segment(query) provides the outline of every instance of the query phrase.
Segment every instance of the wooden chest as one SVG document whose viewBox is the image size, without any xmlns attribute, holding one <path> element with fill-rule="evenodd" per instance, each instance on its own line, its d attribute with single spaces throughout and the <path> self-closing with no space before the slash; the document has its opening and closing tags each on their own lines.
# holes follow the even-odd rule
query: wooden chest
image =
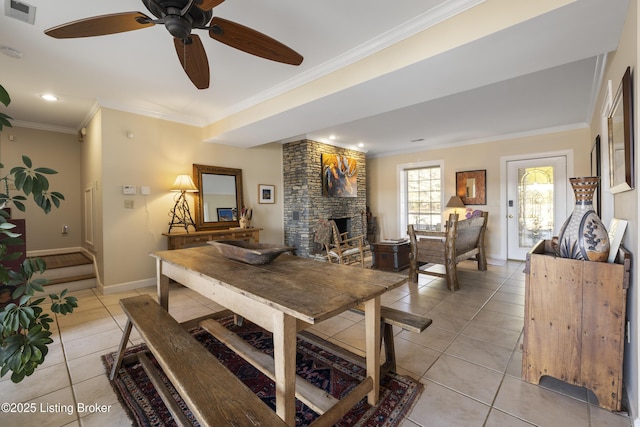
<svg viewBox="0 0 640 427">
<path fill-rule="evenodd" d="M 385 242 L 373 243 L 371 244 L 372 256 L 372 268 L 385 271 L 400 271 L 409 267 L 409 261 L 410 245 L 408 241 L 403 242 Z"/>
<path fill-rule="evenodd" d="M 588 388 L 597 396 L 601 407 L 614 411 L 621 410 L 623 357 L 625 334 L 626 295 L 629 281 L 631 254 L 622 247 L 615 263 L 582 261 L 557 257 L 545 251 L 545 246 L 550 247 L 548 241 L 542 241 L 527 254 L 525 292 L 525 313 L 522 370 L 523 380 L 537 385 L 541 377 L 547 375 L 568 383 Z"/>
</svg>

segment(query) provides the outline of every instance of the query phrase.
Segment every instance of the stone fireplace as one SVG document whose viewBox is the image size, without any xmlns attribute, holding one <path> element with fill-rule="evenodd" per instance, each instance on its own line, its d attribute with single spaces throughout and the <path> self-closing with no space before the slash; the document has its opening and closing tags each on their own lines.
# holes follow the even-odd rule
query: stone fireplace
<svg viewBox="0 0 640 427">
<path fill-rule="evenodd" d="M 285 244 L 296 247 L 298 256 L 309 257 L 323 253 L 323 249 L 313 241 L 319 220 L 338 219 L 335 224 L 341 223 L 350 237 L 366 233 L 364 226 L 366 218 L 366 158 L 365 153 L 325 144 L 310 140 L 303 140 L 284 144 L 283 149 L 284 230 Z M 357 159 L 357 197 L 323 197 L 322 186 L 322 169 L 321 154 L 339 154 Z"/>
</svg>

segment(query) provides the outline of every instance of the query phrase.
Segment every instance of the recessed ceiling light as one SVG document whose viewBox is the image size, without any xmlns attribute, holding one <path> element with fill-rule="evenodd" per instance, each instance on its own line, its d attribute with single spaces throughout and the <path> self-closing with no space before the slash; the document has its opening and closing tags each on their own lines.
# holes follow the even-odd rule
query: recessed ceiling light
<svg viewBox="0 0 640 427">
<path fill-rule="evenodd" d="M 331 140 L 335 140 L 336 138 L 336 136 L 334 135 L 330 135 L 329 138 Z"/>
<path fill-rule="evenodd" d="M 16 59 L 20 59 L 23 57 L 23 53 L 16 49 L 8 46 L 0 46 L 0 52 L 9 57 Z"/>
<path fill-rule="evenodd" d="M 359 144 L 358 142 L 358 147 L 362 148 L 363 147 L 366 145 L 362 142 L 360 142 Z"/>
<path fill-rule="evenodd" d="M 424 138 L 420 138 L 416 139 L 410 140 L 410 142 L 420 142 L 424 141 Z"/>
<path fill-rule="evenodd" d="M 54 102 L 54 101 L 58 101 L 58 97 L 52 94 L 44 94 L 40 96 L 42 97 L 41 98 L 47 101 Z"/>
</svg>

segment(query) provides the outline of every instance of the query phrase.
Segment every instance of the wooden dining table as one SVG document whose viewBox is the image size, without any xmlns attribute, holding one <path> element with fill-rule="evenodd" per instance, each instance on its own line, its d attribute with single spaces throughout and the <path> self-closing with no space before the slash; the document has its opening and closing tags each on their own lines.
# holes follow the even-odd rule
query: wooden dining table
<svg viewBox="0 0 640 427">
<path fill-rule="evenodd" d="M 158 300 L 163 308 L 168 309 L 169 291 L 169 278 L 273 333 L 276 400 L 276 412 L 290 427 L 295 425 L 296 374 L 295 369 L 297 333 L 359 305 L 363 305 L 365 313 L 365 354 L 368 385 L 358 400 L 366 395 L 369 404 L 376 405 L 379 398 L 380 368 L 380 298 L 382 294 L 403 284 L 407 278 L 397 274 L 336 264 L 284 254 L 268 264 L 252 265 L 229 259 L 221 255 L 215 246 L 204 246 L 186 249 L 161 251 L 150 254 L 156 259 Z"/>
</svg>

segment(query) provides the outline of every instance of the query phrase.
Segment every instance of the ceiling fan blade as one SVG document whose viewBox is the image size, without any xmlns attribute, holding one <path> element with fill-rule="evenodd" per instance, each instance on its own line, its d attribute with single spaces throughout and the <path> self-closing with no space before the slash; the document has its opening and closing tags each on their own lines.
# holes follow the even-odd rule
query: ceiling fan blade
<svg viewBox="0 0 640 427">
<path fill-rule="evenodd" d="M 224 0 L 202 0 L 201 4 L 197 4 L 196 6 L 200 9 L 204 11 L 208 11 L 212 9 L 220 4 L 224 2 Z"/>
<path fill-rule="evenodd" d="M 199 35 L 191 34 L 187 40 L 189 43 L 174 37 L 174 43 L 179 60 L 188 77 L 198 89 L 205 89 L 209 87 L 210 75 L 208 59 Z"/>
<path fill-rule="evenodd" d="M 301 55 L 285 45 L 270 37 L 257 31 L 237 23 L 218 17 L 214 17 L 211 21 L 209 35 L 214 39 L 235 48 L 266 59 L 298 66 L 304 59 Z"/>
<path fill-rule="evenodd" d="M 45 30 L 45 34 L 58 39 L 88 37 L 112 34 L 136 30 L 155 25 L 153 22 L 145 22 L 145 20 L 150 21 L 150 18 L 139 12 L 125 12 L 98 16 L 79 20 L 64 24 Z"/>
</svg>

